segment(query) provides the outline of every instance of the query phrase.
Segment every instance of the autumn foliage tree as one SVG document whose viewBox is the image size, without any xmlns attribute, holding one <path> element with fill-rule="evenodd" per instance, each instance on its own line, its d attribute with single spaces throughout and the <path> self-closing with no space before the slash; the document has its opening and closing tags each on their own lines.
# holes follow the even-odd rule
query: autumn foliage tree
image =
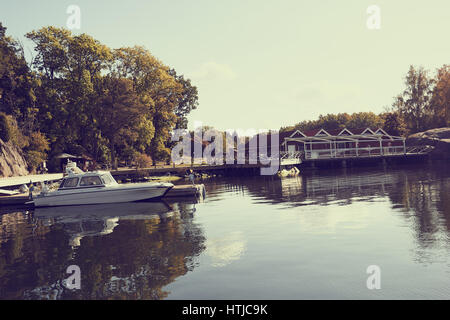
<svg viewBox="0 0 450 320">
<path fill-rule="evenodd" d="M 393 105 L 396 110 L 401 114 L 411 132 L 416 132 L 424 130 L 429 127 L 431 104 L 430 104 L 432 96 L 434 79 L 430 77 L 427 71 L 422 68 L 416 68 L 411 66 L 405 78 L 405 85 L 406 87 L 402 94 L 398 95 Z"/>
<path fill-rule="evenodd" d="M 441 127 L 450 126 L 450 65 L 445 65 L 437 70 L 436 84 L 433 91 L 433 95 L 431 101 L 431 108 L 433 116 L 432 120 L 434 126 Z"/>
<path fill-rule="evenodd" d="M 351 114 L 343 113 L 322 115 L 316 120 L 305 120 L 300 122 L 295 125 L 282 128 L 279 130 L 284 131 L 296 129 L 303 131 L 322 128 L 329 130 L 346 128 L 351 129 L 371 127 L 372 128 L 382 128 L 386 131 L 394 135 L 403 136 L 425 130 L 441 127 L 450 126 L 450 65 L 445 65 L 438 69 L 435 78 L 428 71 L 421 67 L 410 66 L 405 78 L 405 88 L 402 93 L 396 96 L 391 107 L 381 114 L 376 114 L 372 112 L 359 112 Z"/>
<path fill-rule="evenodd" d="M 5 34 L 6 28 L 0 25 L 0 111 L 17 119 L 19 126 L 26 136 L 30 137 L 32 132 L 40 132 L 48 139 L 50 146 L 50 156 L 60 152 L 90 155 L 94 159 L 101 162 L 113 162 L 115 167 L 120 160 L 134 159 L 136 153 L 148 154 L 154 161 L 167 159 L 169 152 L 170 131 L 179 125 L 186 126 L 188 113 L 198 105 L 197 89 L 186 79 L 154 57 L 147 49 L 138 46 L 127 48 L 111 49 L 89 35 L 85 34 L 73 35 L 70 30 L 50 26 L 29 32 L 25 36 L 34 43 L 34 52 L 32 61 L 28 64 L 24 58 L 20 45 Z"/>
<path fill-rule="evenodd" d="M 35 171 L 42 162 L 47 159 L 47 153 L 49 150 L 49 143 L 47 138 L 41 132 L 37 131 L 38 132 L 32 132 L 28 140 L 27 146 L 24 148 L 25 154 L 25 158 L 27 162 L 29 171 L 31 172 Z"/>
<path fill-rule="evenodd" d="M 365 128 L 369 127 L 374 128 L 382 127 L 384 123 L 382 117 L 372 112 L 359 112 L 351 114 L 343 113 L 322 115 L 321 114 L 317 120 L 308 120 L 300 122 L 294 126 L 286 128 L 282 128 L 282 130 L 288 130 L 297 129 L 301 131 L 305 131 L 317 129 L 333 130 L 346 128 L 351 129 L 356 129 Z"/>
<path fill-rule="evenodd" d="M 128 140 L 135 141 L 137 138 L 137 133 L 134 129 L 137 125 L 139 120 L 146 112 L 146 107 L 140 100 L 138 95 L 133 90 L 133 85 L 131 80 L 117 78 L 105 77 L 102 82 L 102 91 L 101 96 L 98 102 L 97 111 L 97 119 L 98 127 L 102 135 L 107 139 L 111 157 L 113 168 L 117 169 L 117 163 L 116 150 L 118 145 L 123 143 Z"/>
</svg>

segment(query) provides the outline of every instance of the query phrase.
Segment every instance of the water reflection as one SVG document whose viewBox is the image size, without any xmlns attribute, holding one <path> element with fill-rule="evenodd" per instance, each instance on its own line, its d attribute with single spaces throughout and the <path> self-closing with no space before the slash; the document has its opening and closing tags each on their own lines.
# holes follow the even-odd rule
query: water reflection
<svg viewBox="0 0 450 320">
<path fill-rule="evenodd" d="M 422 248 L 435 245 L 449 247 L 450 243 L 450 171 L 447 164 L 438 163 L 431 166 L 414 166 L 399 168 L 338 169 L 331 171 L 319 170 L 321 171 L 303 172 L 301 176 L 288 178 L 266 177 L 260 177 L 241 179 L 237 178 L 227 179 L 221 183 L 211 183 L 208 187 L 209 198 L 220 198 L 224 190 L 244 196 L 250 196 L 255 204 L 266 204 L 281 205 L 287 209 L 296 207 L 316 205 L 321 206 L 332 206 L 334 214 L 327 214 L 326 209 L 319 209 L 315 216 L 302 217 L 302 224 L 305 228 L 308 224 L 319 233 L 326 231 L 328 225 L 334 225 L 342 221 L 365 222 L 364 212 L 337 211 L 339 206 L 346 206 L 360 202 L 365 203 L 389 201 L 393 214 L 399 214 L 415 234 L 415 239 Z"/>
<path fill-rule="evenodd" d="M 242 232 L 238 231 L 234 231 L 221 237 L 214 237 L 207 240 L 206 245 L 206 254 L 212 259 L 211 264 L 214 267 L 223 267 L 239 259 L 244 253 L 246 249 L 246 242 L 245 237 Z"/>
<path fill-rule="evenodd" d="M 55 208 L 38 208 L 33 212 L 14 212 L 1 215 L 0 244 L 0 298 L 5 299 L 163 299 L 169 294 L 161 288 L 193 269 L 195 257 L 203 251 L 205 239 L 201 228 L 193 222 L 194 203 L 180 203 L 169 205 L 162 202 L 141 203 Z M 64 272 L 69 265 L 78 265 L 81 270 L 81 290 L 72 291 L 65 288 L 61 282 L 69 276 Z"/>
<path fill-rule="evenodd" d="M 308 172 L 294 178 L 256 177 L 216 179 L 206 182 L 208 196 L 204 203 L 180 202 L 165 203 L 161 202 L 39 209 L 32 211 L 10 211 L 0 214 L 0 299 L 166 299 L 257 298 L 268 299 L 291 298 L 409 298 L 448 297 L 450 265 L 450 173 L 445 163 L 444 166 L 360 169 Z M 376 294 L 365 287 L 367 265 L 375 263 L 383 266 L 383 289 Z M 81 290 L 71 291 L 64 288 L 61 281 L 67 277 L 66 268 L 73 264 L 80 266 L 82 278 Z"/>
</svg>

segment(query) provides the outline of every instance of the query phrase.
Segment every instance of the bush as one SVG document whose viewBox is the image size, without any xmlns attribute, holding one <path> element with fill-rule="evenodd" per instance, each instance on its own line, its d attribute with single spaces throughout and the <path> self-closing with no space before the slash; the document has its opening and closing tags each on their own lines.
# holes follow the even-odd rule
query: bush
<svg viewBox="0 0 450 320">
<path fill-rule="evenodd" d="M 38 131 L 39 132 L 32 132 L 30 138 L 29 147 L 26 149 L 44 153 L 49 150 L 49 143 L 45 135 Z"/>
<path fill-rule="evenodd" d="M 29 138 L 29 146 L 25 150 L 25 157 L 31 172 L 34 172 L 41 163 L 47 159 L 47 155 L 46 153 L 49 149 L 49 143 L 45 136 L 40 132 L 32 132 Z"/>
<path fill-rule="evenodd" d="M 146 154 L 141 153 L 137 153 L 137 154 L 135 157 L 136 170 L 137 169 L 146 168 L 151 167 L 152 163 L 152 159 Z"/>
<path fill-rule="evenodd" d="M 11 138 L 12 133 L 11 132 L 11 128 L 8 119 L 7 115 L 4 113 L 0 113 L 0 139 L 1 139 L 5 142 L 9 142 Z"/>
</svg>

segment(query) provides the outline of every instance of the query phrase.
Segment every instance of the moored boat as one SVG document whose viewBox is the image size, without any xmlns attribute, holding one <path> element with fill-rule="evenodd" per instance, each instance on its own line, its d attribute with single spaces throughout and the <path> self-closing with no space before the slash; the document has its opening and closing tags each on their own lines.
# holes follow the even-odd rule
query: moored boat
<svg viewBox="0 0 450 320">
<path fill-rule="evenodd" d="M 33 195 L 33 202 L 35 207 L 58 206 L 81 205 L 131 202 L 162 198 L 174 185 L 170 183 L 155 183 L 157 182 L 142 183 L 118 184 L 110 173 L 111 172 L 105 171 L 83 172 L 77 167 L 70 166 L 67 170 L 68 175 L 64 177 L 59 187 L 56 191 L 50 191 L 44 186 L 40 194 Z"/>
</svg>

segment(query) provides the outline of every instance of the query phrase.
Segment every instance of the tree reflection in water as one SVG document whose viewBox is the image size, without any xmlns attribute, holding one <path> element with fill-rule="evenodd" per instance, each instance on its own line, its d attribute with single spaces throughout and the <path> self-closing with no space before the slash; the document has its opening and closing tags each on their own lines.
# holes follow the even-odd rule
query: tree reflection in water
<svg viewBox="0 0 450 320">
<path fill-rule="evenodd" d="M 0 214 L 0 299 L 162 299 L 188 293 L 194 296 L 204 296 L 230 284 L 229 298 L 237 292 L 232 288 L 246 285 L 249 292 L 261 292 L 258 283 L 269 282 L 273 286 L 280 284 L 278 295 L 282 296 L 290 290 L 297 295 L 299 283 L 306 283 L 329 271 L 322 269 L 322 258 L 347 268 L 345 256 L 361 263 L 377 255 L 397 273 L 408 272 L 419 279 L 428 275 L 443 297 L 447 292 L 437 284 L 447 281 L 448 258 L 450 254 L 450 174 L 446 164 L 434 166 L 413 166 L 364 169 L 356 168 L 329 171 L 303 172 L 296 178 L 256 177 L 214 179 L 206 182 L 208 198 L 194 218 L 193 204 L 181 202 L 173 203 L 168 207 L 162 203 L 147 203 L 106 206 L 42 209 L 31 212 L 17 211 Z M 81 268 L 81 290 L 70 291 L 64 288 L 61 281 L 67 277 L 66 268 L 74 264 Z M 340 284 L 354 283 L 354 270 L 342 268 L 333 280 Z M 318 282 L 308 283 L 326 296 L 341 297 L 343 292 L 336 293 L 327 283 Z M 287 272 L 272 279 L 258 261 Z M 415 287 L 408 279 L 394 287 L 407 296 Z M 174 280 L 194 269 L 201 262 L 205 268 L 200 269 L 174 284 Z M 350 286 L 346 296 L 351 296 L 360 286 Z M 433 273 L 420 267 L 434 263 Z M 238 283 L 232 283 L 229 279 L 237 275 L 241 276 Z M 185 286 L 180 294 L 175 291 L 179 283 Z M 206 273 L 206 279 L 215 279 L 212 284 L 202 279 Z M 300 244 L 293 246 L 285 245 L 287 241 Z M 366 252 L 366 247 L 375 248 L 374 252 Z M 316 249 L 325 254 L 318 258 Z M 203 228 L 207 228 L 208 238 L 207 242 Z M 308 296 L 309 292 L 300 292 L 300 296 Z M 171 296 L 166 288 L 174 288 Z M 198 287 L 199 280 L 203 281 L 203 287 Z M 267 251 L 277 257 L 266 256 Z M 373 245 L 379 239 L 381 244 Z"/>
<path fill-rule="evenodd" d="M 204 249 L 205 238 L 200 227 L 193 222 L 194 203 L 176 203 L 171 206 L 161 203 L 150 202 L 130 204 L 38 209 L 33 212 L 16 212 L 0 215 L 0 298 L 5 299 L 164 299 L 168 294 L 162 288 L 194 268 L 196 258 Z M 79 265 L 81 272 L 81 290 L 68 290 L 63 285 L 63 279 L 67 278 L 66 269 L 70 265 Z"/>
<path fill-rule="evenodd" d="M 250 196 L 258 200 L 254 203 L 281 204 L 287 207 L 292 207 L 310 205 L 347 205 L 358 201 L 377 201 L 381 199 L 387 199 L 391 202 L 392 210 L 399 213 L 415 232 L 415 239 L 423 248 L 439 244 L 449 248 L 450 230 L 450 172 L 446 163 L 436 163 L 431 166 L 425 165 L 415 166 L 380 168 L 348 168 L 325 171 L 325 170 L 302 172 L 300 176 L 288 178 L 266 177 L 226 179 L 225 186 L 226 190 Z M 208 185 L 208 196 L 211 200 L 215 195 L 220 196 L 220 191 L 214 190 L 221 187 L 220 183 Z M 417 253 L 421 260 L 425 259 L 421 253 Z"/>
</svg>

